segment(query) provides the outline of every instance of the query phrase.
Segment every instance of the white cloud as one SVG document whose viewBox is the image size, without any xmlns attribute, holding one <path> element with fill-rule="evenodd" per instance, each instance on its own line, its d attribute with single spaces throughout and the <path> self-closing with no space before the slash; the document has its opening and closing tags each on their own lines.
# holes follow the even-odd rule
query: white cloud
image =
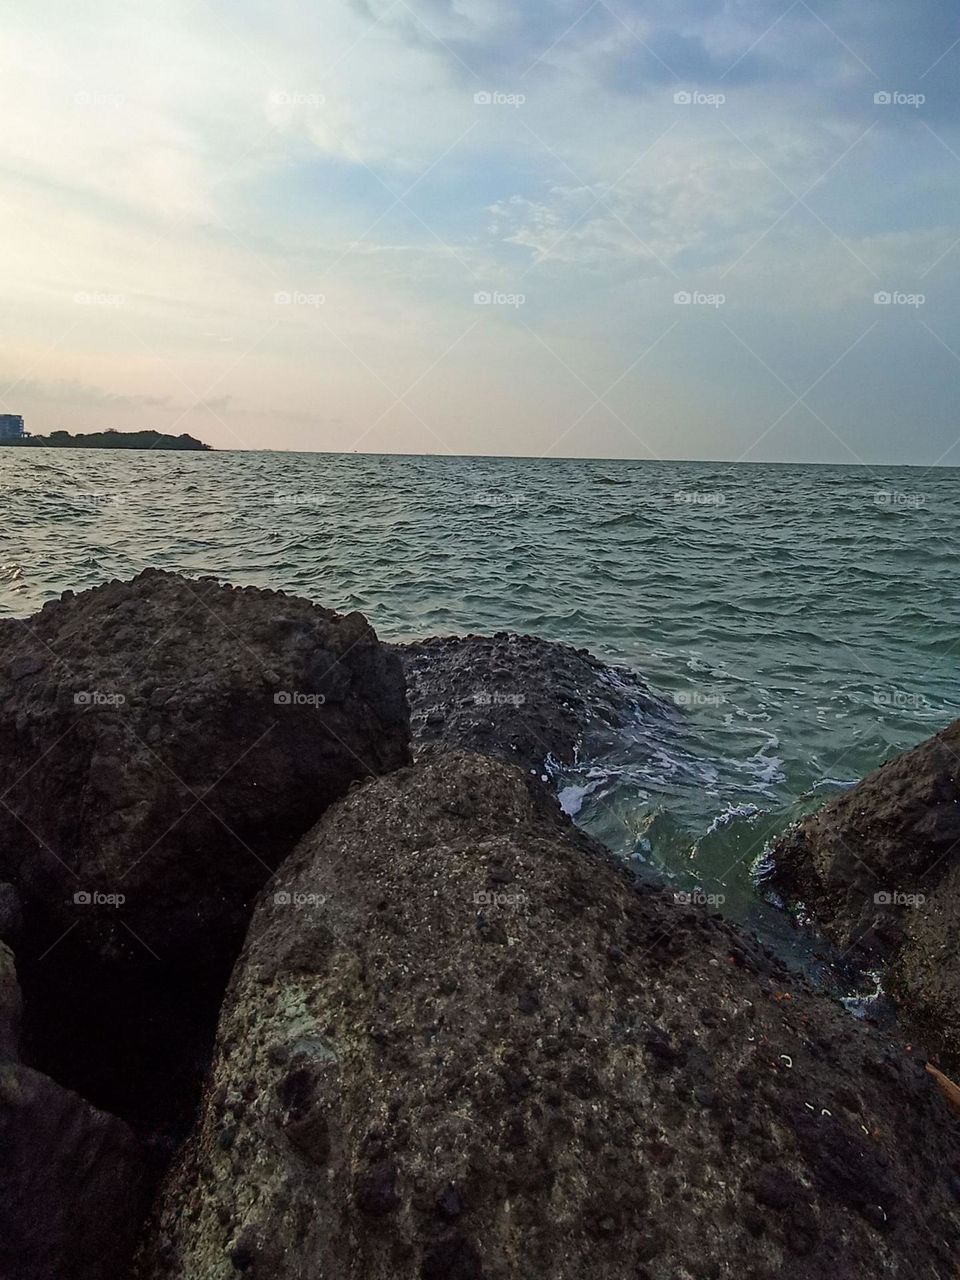
<svg viewBox="0 0 960 1280">
<path fill-rule="evenodd" d="M 793 19 L 762 42 L 769 66 L 750 83 L 731 76 L 723 109 L 675 106 L 673 77 L 614 84 L 613 63 L 644 52 L 622 24 L 598 11 L 548 49 L 580 11 L 565 0 L 533 11 L 484 0 L 407 4 L 334 3 L 314 12 L 291 2 L 215 6 L 88 3 L 80 10 L 61 2 L 11 16 L 0 58 L 0 210 L 5 247 L 6 369 L 38 416 L 45 412 L 40 386 L 101 385 L 106 404 L 186 402 L 191 392 L 225 396 L 220 413 L 254 443 L 260 430 L 294 445 L 318 403 L 325 421 L 340 421 L 343 447 L 381 412 L 384 392 L 442 359 L 421 390 L 423 416 L 475 448 L 483 413 L 517 415 L 534 447 L 546 448 L 558 403 L 549 357 L 522 328 L 574 343 L 588 381 L 616 376 L 635 354 L 634 338 L 664 331 L 677 282 L 724 288 L 741 312 L 782 328 L 784 344 L 816 345 L 811 321 L 857 307 L 876 278 L 903 288 L 939 260 L 933 280 L 952 297 L 958 163 L 915 119 L 892 127 L 888 115 L 862 143 L 862 110 L 837 110 L 829 94 L 811 111 L 808 86 L 775 75 L 774 56 L 788 61 L 800 30 Z M 678 60 L 728 66 L 762 31 L 750 6 L 718 6 L 706 21 L 691 3 L 647 6 L 638 35 L 664 49 L 672 32 Z M 678 339 L 650 359 L 667 438 L 682 420 L 706 421 L 710 406 L 691 406 Z M 945 212 L 927 226 L 882 172 L 910 146 L 919 189 L 934 192 Z M 473 291 L 497 287 L 530 295 L 521 315 L 490 314 L 454 357 L 443 353 L 474 320 Z M 815 40 L 831 50 L 822 78 L 843 91 L 857 65 L 822 28 Z M 323 310 L 275 312 L 274 292 L 324 293 Z M 478 88 L 526 94 L 522 107 L 474 104 Z M 77 308 L 78 291 L 124 295 L 123 308 Z M 829 169 L 809 199 L 826 226 L 802 208 L 780 215 Z M 78 408 L 92 427 L 99 403 L 77 390 Z M 210 417 L 214 441 L 229 445 L 229 431 Z M 390 440 L 379 426 L 364 439 L 385 448 Z M 697 338 L 719 350 L 717 325 Z M 524 367 L 513 357 L 522 337 Z"/>
</svg>

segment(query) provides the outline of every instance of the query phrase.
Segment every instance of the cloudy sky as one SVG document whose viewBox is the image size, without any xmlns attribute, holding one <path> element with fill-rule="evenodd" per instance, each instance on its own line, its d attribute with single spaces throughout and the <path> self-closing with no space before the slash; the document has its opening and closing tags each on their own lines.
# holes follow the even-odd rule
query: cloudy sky
<svg viewBox="0 0 960 1280">
<path fill-rule="evenodd" d="M 0 412 L 23 412 L 32 431 L 154 428 L 195 434 L 220 448 L 960 464 L 960 9 L 941 0 L 557 0 L 333 0 L 310 6 L 285 0 L 169 0 L 164 4 L 20 0 L 5 8 L 0 56 L 0 207 L 4 305 L 0 322 Z"/>
</svg>

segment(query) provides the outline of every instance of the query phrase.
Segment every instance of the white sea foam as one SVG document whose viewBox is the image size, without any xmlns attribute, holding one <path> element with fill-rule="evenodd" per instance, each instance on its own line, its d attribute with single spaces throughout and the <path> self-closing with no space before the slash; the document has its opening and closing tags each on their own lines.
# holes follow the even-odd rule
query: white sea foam
<svg viewBox="0 0 960 1280">
<path fill-rule="evenodd" d="M 728 804 L 724 810 L 713 819 L 707 829 L 707 835 L 712 834 L 739 818 L 743 818 L 749 820 L 760 815 L 762 810 L 755 805 L 750 803 Z"/>
<path fill-rule="evenodd" d="M 781 756 L 775 754 L 765 755 L 766 750 L 775 750 L 781 745 L 776 737 L 771 736 L 765 744 L 752 756 L 745 761 L 745 765 L 748 770 L 753 772 L 759 784 L 764 788 L 780 782 L 784 781 L 783 767 L 784 761 Z"/>
<path fill-rule="evenodd" d="M 844 997 L 841 997 L 841 1002 L 857 1019 L 863 1019 L 870 1015 L 884 995 L 879 972 L 870 971 L 866 976 L 875 984 L 875 989 L 871 992 Z"/>
<path fill-rule="evenodd" d="M 580 812 L 584 801 L 596 788 L 597 783 L 589 783 L 585 785 L 569 785 L 561 789 L 558 794 L 558 801 L 563 812 L 572 818 Z"/>
</svg>

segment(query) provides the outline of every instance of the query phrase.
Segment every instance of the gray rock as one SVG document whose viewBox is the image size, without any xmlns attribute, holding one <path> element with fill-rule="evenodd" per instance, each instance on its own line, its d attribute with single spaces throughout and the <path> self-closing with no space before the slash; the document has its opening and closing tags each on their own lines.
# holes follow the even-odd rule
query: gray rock
<svg viewBox="0 0 960 1280">
<path fill-rule="evenodd" d="M 609 1280 L 690 1277 L 947 1277 L 960 1249 L 960 1232 L 950 1180 L 960 1146 L 935 1087 L 921 1067 L 830 1001 L 791 981 L 770 957 L 730 925 L 635 884 L 612 858 L 573 829 L 523 773 L 483 756 L 455 752 L 358 787 L 330 810 L 279 871 L 261 897 L 222 1011 L 215 1064 L 197 1132 L 168 1176 L 139 1261 L 140 1279 L 226 1280 L 237 1271 L 279 1280 L 329 1276 L 344 1280 Z"/>
<path fill-rule="evenodd" d="M 655 697 L 636 672 L 606 665 L 584 650 L 526 635 L 499 633 L 494 635 L 435 638 L 394 646 L 402 661 L 406 675 L 413 736 L 422 752 L 436 746 L 474 750 L 538 772 L 548 757 L 565 764 L 573 761 L 578 751 L 599 752 L 618 733 L 641 722 L 666 727 L 678 719 L 676 709 Z"/>
<path fill-rule="evenodd" d="M 793 828 L 773 847 L 771 883 L 786 900 L 801 905 L 828 937 L 869 968 L 882 967 L 884 988 L 895 999 L 906 1034 L 940 1056 L 946 1069 L 960 1071 L 960 721 L 956 721 L 940 733 L 884 765 Z"/>
</svg>

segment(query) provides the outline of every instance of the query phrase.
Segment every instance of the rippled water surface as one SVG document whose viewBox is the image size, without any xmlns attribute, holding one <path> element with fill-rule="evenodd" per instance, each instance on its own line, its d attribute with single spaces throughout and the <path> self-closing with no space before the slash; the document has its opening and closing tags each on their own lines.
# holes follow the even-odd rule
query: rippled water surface
<svg viewBox="0 0 960 1280">
<path fill-rule="evenodd" d="M 385 638 L 512 628 L 587 646 L 601 657 L 633 666 L 683 710 L 678 727 L 661 743 L 640 732 L 559 778 L 568 808 L 607 844 L 666 869 L 680 887 L 723 895 L 725 911 L 748 918 L 757 908 L 749 870 L 764 842 L 794 816 L 957 716 L 959 471 L 675 463 L 252 453 L 167 454 L 0 449 L 5 516 L 0 537 L 0 613 L 24 616 L 66 587 L 81 588 L 152 565 L 292 590 L 339 609 L 362 609 Z"/>
</svg>

